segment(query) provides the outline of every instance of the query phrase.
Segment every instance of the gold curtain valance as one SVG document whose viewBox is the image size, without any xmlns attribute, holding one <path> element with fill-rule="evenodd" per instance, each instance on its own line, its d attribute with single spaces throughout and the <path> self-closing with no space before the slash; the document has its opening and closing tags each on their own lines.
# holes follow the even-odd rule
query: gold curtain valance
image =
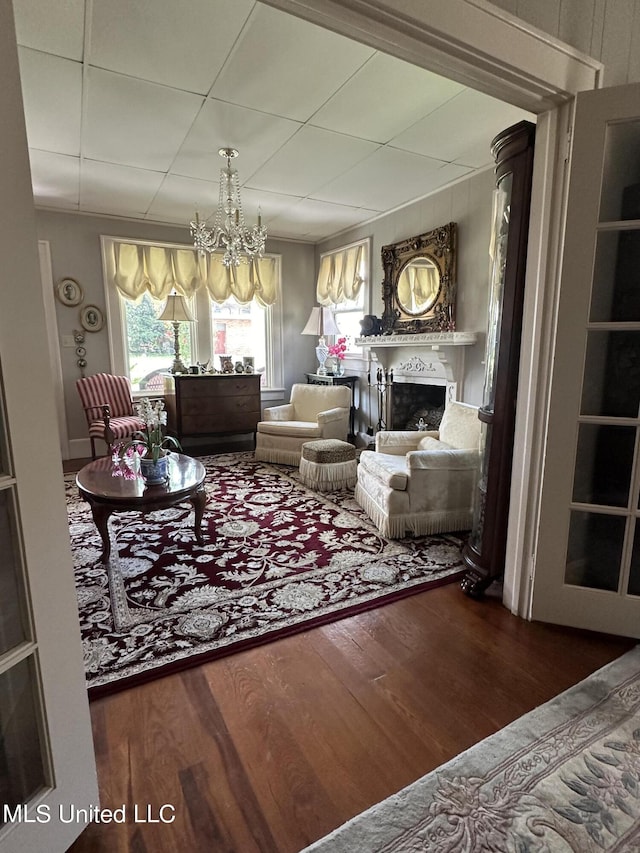
<svg viewBox="0 0 640 853">
<path fill-rule="evenodd" d="M 201 259 L 202 276 L 210 296 L 216 303 L 224 303 L 231 295 L 241 304 L 246 304 L 254 300 L 264 307 L 275 304 L 277 296 L 277 264 L 275 258 L 265 257 L 252 260 L 248 263 L 229 267 L 223 266 L 220 255 L 213 254 Z"/>
<path fill-rule="evenodd" d="M 322 305 L 338 304 L 357 299 L 364 280 L 363 264 L 366 256 L 364 243 L 324 255 L 321 259 L 317 282 L 317 301 Z"/>
<path fill-rule="evenodd" d="M 213 300 L 221 304 L 233 295 L 240 304 L 250 303 L 255 298 L 262 306 L 274 305 L 277 295 L 276 259 L 271 257 L 255 259 L 238 267 L 225 267 L 221 261 L 221 255 L 215 253 L 201 259 L 195 250 L 123 243 L 114 243 L 115 284 L 120 294 L 126 299 L 137 300 L 147 292 L 156 300 L 164 300 L 173 290 L 190 299 L 200 287 L 206 287 Z"/>
</svg>

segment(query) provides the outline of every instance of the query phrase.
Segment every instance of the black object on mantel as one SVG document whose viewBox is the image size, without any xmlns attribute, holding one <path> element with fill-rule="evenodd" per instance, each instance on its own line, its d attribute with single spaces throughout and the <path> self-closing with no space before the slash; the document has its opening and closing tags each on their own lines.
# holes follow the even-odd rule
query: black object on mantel
<svg viewBox="0 0 640 853">
<path fill-rule="evenodd" d="M 493 251 L 488 316 L 500 320 L 487 328 L 486 369 L 483 403 L 478 412 L 482 425 L 480 475 L 475 497 L 473 527 L 463 551 L 463 558 L 468 570 L 461 583 L 462 590 L 471 597 L 480 598 L 491 583 L 503 575 L 505 559 L 508 520 L 522 321 L 535 131 L 535 125 L 523 121 L 503 131 L 492 142 L 491 151 L 494 156 L 497 192 L 495 197 L 493 230 L 491 242 Z"/>
<path fill-rule="evenodd" d="M 374 315 L 365 315 L 360 322 L 362 336 L 376 336 L 382 334 L 382 323 L 381 319 Z"/>
</svg>

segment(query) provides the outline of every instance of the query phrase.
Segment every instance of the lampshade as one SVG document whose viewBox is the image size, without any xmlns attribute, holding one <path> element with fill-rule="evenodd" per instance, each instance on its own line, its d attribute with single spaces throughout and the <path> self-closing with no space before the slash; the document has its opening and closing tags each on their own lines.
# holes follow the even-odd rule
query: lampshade
<svg viewBox="0 0 640 853">
<path fill-rule="evenodd" d="M 336 335 L 341 333 L 335 321 L 334 315 L 330 308 L 315 306 L 312 309 L 308 320 L 301 334 L 315 335 L 317 337 L 322 337 L 325 335 Z"/>
<path fill-rule="evenodd" d="M 158 319 L 163 321 L 178 322 L 195 322 L 195 318 L 192 314 L 183 296 L 179 294 L 172 294 L 167 297 L 166 305 Z"/>
</svg>

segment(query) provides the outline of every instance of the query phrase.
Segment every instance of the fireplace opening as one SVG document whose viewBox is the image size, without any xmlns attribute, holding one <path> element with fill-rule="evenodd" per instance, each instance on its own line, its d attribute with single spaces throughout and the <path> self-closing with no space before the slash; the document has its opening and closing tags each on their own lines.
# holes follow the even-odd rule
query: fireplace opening
<svg viewBox="0 0 640 853">
<path fill-rule="evenodd" d="M 439 429 L 445 407 L 445 386 L 417 383 L 401 383 L 393 382 L 391 388 L 391 424 L 389 428 L 397 430 Z"/>
</svg>

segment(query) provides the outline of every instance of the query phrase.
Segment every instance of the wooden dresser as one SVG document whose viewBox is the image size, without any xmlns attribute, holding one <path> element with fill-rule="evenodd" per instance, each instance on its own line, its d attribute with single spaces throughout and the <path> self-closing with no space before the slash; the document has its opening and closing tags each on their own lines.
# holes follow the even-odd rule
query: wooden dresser
<svg viewBox="0 0 640 853">
<path fill-rule="evenodd" d="M 196 375 L 179 374 L 169 378 L 165 390 L 165 397 L 170 429 L 176 433 L 179 439 L 248 433 L 255 434 L 258 422 L 261 417 L 260 374 Z M 169 385 L 176 389 L 173 394 Z"/>
</svg>

